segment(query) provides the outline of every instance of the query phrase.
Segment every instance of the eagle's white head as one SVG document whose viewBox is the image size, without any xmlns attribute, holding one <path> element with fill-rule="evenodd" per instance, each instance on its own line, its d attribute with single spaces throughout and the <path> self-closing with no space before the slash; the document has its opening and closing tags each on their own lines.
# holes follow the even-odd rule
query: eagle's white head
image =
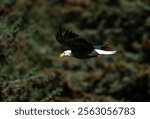
<svg viewBox="0 0 150 119">
<path fill-rule="evenodd" d="M 71 50 L 68 50 L 64 51 L 64 52 L 60 54 L 60 57 L 68 56 L 72 56 L 72 54 Z"/>
</svg>

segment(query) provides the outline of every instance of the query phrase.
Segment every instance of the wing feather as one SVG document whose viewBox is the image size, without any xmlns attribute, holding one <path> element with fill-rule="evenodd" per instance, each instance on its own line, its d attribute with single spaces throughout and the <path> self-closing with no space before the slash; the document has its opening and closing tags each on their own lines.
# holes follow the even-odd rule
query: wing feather
<svg viewBox="0 0 150 119">
<path fill-rule="evenodd" d="M 72 31 L 66 30 L 64 34 L 63 35 L 60 27 L 56 34 L 56 40 L 61 44 L 66 46 L 72 50 L 72 52 L 88 53 L 94 50 L 94 49 L 93 45 L 86 40 L 82 38 L 80 38 L 78 34 L 73 33 Z"/>
</svg>

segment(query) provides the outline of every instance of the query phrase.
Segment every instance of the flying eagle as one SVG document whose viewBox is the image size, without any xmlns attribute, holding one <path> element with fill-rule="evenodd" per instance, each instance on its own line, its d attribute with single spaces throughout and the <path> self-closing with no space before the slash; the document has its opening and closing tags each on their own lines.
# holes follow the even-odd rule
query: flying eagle
<svg viewBox="0 0 150 119">
<path fill-rule="evenodd" d="M 55 36 L 57 41 L 61 44 L 69 48 L 67 49 L 69 50 L 64 51 L 61 55 L 60 53 L 60 57 L 66 56 L 70 56 L 80 59 L 85 59 L 95 57 L 102 55 L 107 55 L 114 54 L 117 52 L 115 51 L 110 51 L 104 50 L 107 46 L 108 45 L 104 45 L 94 46 L 85 39 L 80 37 L 79 35 L 72 32 L 73 31 L 66 30 L 64 34 L 62 34 L 62 32 L 61 28 L 59 28 Z"/>
</svg>

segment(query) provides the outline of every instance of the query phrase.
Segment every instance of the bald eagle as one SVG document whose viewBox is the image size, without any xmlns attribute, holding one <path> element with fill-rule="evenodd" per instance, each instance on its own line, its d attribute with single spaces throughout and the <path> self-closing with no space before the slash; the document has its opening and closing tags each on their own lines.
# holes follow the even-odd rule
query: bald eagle
<svg viewBox="0 0 150 119">
<path fill-rule="evenodd" d="M 69 56 L 70 56 L 80 59 L 85 59 L 89 58 L 96 57 L 103 55 L 107 55 L 114 54 L 117 52 L 115 51 L 108 51 L 104 50 L 107 46 L 104 44 L 98 46 L 94 46 L 85 39 L 80 37 L 79 35 L 72 32 L 73 31 L 66 30 L 64 34 L 62 34 L 62 32 L 61 28 L 59 28 L 55 35 L 57 41 L 61 44 L 67 47 L 68 49 L 69 50 L 65 50 L 62 54 L 61 52 L 60 57 Z"/>
</svg>

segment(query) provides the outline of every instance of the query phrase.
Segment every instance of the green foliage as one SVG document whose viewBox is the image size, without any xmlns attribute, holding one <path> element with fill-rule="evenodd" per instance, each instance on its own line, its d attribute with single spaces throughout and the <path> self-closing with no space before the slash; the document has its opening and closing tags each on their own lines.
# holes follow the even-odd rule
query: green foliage
<svg viewBox="0 0 150 119">
<path fill-rule="evenodd" d="M 149 54 L 150 50 L 150 3 L 148 0 L 123 0 L 125 1 L 115 0 L 112 1 L 108 0 L 60 0 L 62 1 L 54 0 L 0 0 L 0 100 L 3 101 L 150 101 L 150 58 Z M 62 52 L 60 44 L 56 42 L 54 35 L 59 25 L 63 25 L 61 27 L 70 29 L 84 37 L 94 44 L 101 44 L 102 40 L 111 45 L 112 49 L 117 49 L 117 54 L 115 55 L 83 60 L 79 60 L 74 58 L 68 57 L 60 59 L 58 54 Z"/>
</svg>

